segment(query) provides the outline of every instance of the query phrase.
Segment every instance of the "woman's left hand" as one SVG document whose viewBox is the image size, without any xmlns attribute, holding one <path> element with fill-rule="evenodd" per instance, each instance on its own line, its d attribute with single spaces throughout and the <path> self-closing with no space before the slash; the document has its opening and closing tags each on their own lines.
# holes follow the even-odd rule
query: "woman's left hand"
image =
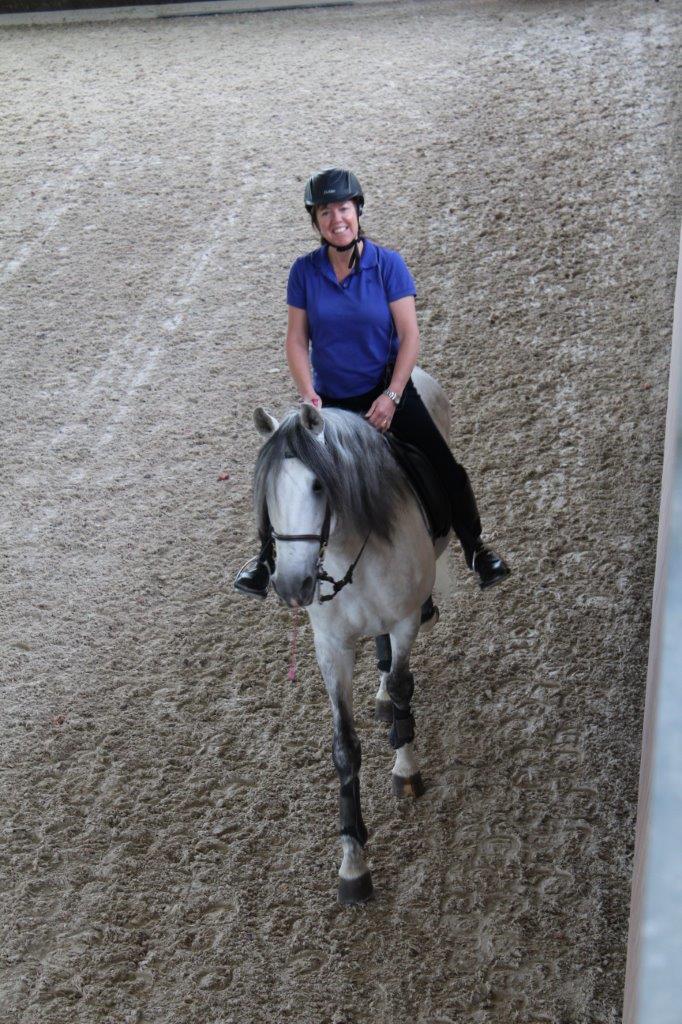
<svg viewBox="0 0 682 1024">
<path fill-rule="evenodd" d="M 386 394 L 381 394 L 375 400 L 365 416 L 371 424 L 381 432 L 385 432 L 389 429 L 396 410 L 396 407 L 392 400 Z"/>
</svg>

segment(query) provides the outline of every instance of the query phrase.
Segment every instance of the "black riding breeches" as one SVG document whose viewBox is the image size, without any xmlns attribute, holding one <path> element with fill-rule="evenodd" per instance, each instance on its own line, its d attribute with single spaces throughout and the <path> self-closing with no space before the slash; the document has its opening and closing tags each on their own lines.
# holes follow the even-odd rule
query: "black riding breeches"
<svg viewBox="0 0 682 1024">
<path fill-rule="evenodd" d="M 390 430 L 398 439 L 412 444 L 419 449 L 432 465 L 450 498 L 453 528 L 462 546 L 467 563 L 470 567 L 474 549 L 481 536 L 481 524 L 472 488 L 466 470 L 457 462 L 410 379 L 392 420 Z M 346 409 L 363 414 L 367 412 L 375 399 L 382 393 L 385 387 L 383 383 L 364 395 L 338 399 L 332 396 L 320 395 L 322 405 Z"/>
</svg>

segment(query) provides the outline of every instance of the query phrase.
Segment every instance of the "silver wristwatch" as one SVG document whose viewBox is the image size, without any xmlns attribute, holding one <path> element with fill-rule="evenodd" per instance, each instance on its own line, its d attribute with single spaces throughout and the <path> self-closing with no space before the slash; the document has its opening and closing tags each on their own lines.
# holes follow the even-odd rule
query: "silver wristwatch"
<svg viewBox="0 0 682 1024">
<path fill-rule="evenodd" d="M 396 392 L 388 388 L 382 393 L 389 397 L 396 406 L 396 408 L 399 404 L 402 396 Z"/>
</svg>

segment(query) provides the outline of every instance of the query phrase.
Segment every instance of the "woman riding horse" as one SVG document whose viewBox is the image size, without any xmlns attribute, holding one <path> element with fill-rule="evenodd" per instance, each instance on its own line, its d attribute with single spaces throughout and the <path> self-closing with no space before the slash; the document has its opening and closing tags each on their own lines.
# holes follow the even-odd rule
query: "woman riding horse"
<svg viewBox="0 0 682 1024">
<path fill-rule="evenodd" d="M 462 546 L 467 565 L 477 576 L 483 590 L 503 580 L 511 572 L 502 558 L 482 542 L 480 518 L 467 472 L 455 459 L 410 379 L 420 351 L 414 281 L 400 254 L 375 244 L 364 235 L 359 223 L 365 200 L 359 181 L 351 171 L 330 168 L 310 177 L 305 190 L 305 206 L 321 238 L 321 247 L 295 261 L 289 275 L 287 292 L 288 322 L 286 353 L 290 371 L 302 401 L 317 407 L 332 406 L 360 413 L 380 432 L 390 431 L 400 440 L 411 443 L 425 455 L 445 487 L 451 503 L 452 526 Z M 254 568 L 243 567 L 234 581 L 235 588 L 251 596 L 266 597 L 273 565 L 272 541 L 269 532 L 261 535 L 262 549 Z"/>
</svg>

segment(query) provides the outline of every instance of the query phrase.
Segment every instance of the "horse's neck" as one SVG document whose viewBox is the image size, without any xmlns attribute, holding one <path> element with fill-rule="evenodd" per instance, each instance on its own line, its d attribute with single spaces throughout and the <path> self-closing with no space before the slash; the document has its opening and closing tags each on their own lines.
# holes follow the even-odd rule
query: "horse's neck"
<svg viewBox="0 0 682 1024">
<path fill-rule="evenodd" d="M 356 557 L 358 551 L 365 540 L 366 535 L 362 536 L 356 531 L 345 527 L 341 527 L 337 525 L 331 531 L 327 547 L 327 553 L 329 557 L 341 559 L 352 559 Z"/>
<path fill-rule="evenodd" d="M 333 522 L 326 551 L 330 558 L 348 563 L 353 561 L 362 547 L 365 546 L 365 553 L 373 552 L 381 558 L 385 557 L 389 549 L 393 550 L 396 546 L 401 544 L 405 534 L 408 538 L 414 525 L 412 512 L 421 521 L 422 515 L 419 511 L 420 506 L 412 492 L 408 490 L 403 501 L 395 512 L 395 525 L 390 545 L 378 540 L 375 535 L 361 532 L 346 525 L 341 526 Z M 365 554 L 361 557 L 365 560 Z"/>
</svg>

